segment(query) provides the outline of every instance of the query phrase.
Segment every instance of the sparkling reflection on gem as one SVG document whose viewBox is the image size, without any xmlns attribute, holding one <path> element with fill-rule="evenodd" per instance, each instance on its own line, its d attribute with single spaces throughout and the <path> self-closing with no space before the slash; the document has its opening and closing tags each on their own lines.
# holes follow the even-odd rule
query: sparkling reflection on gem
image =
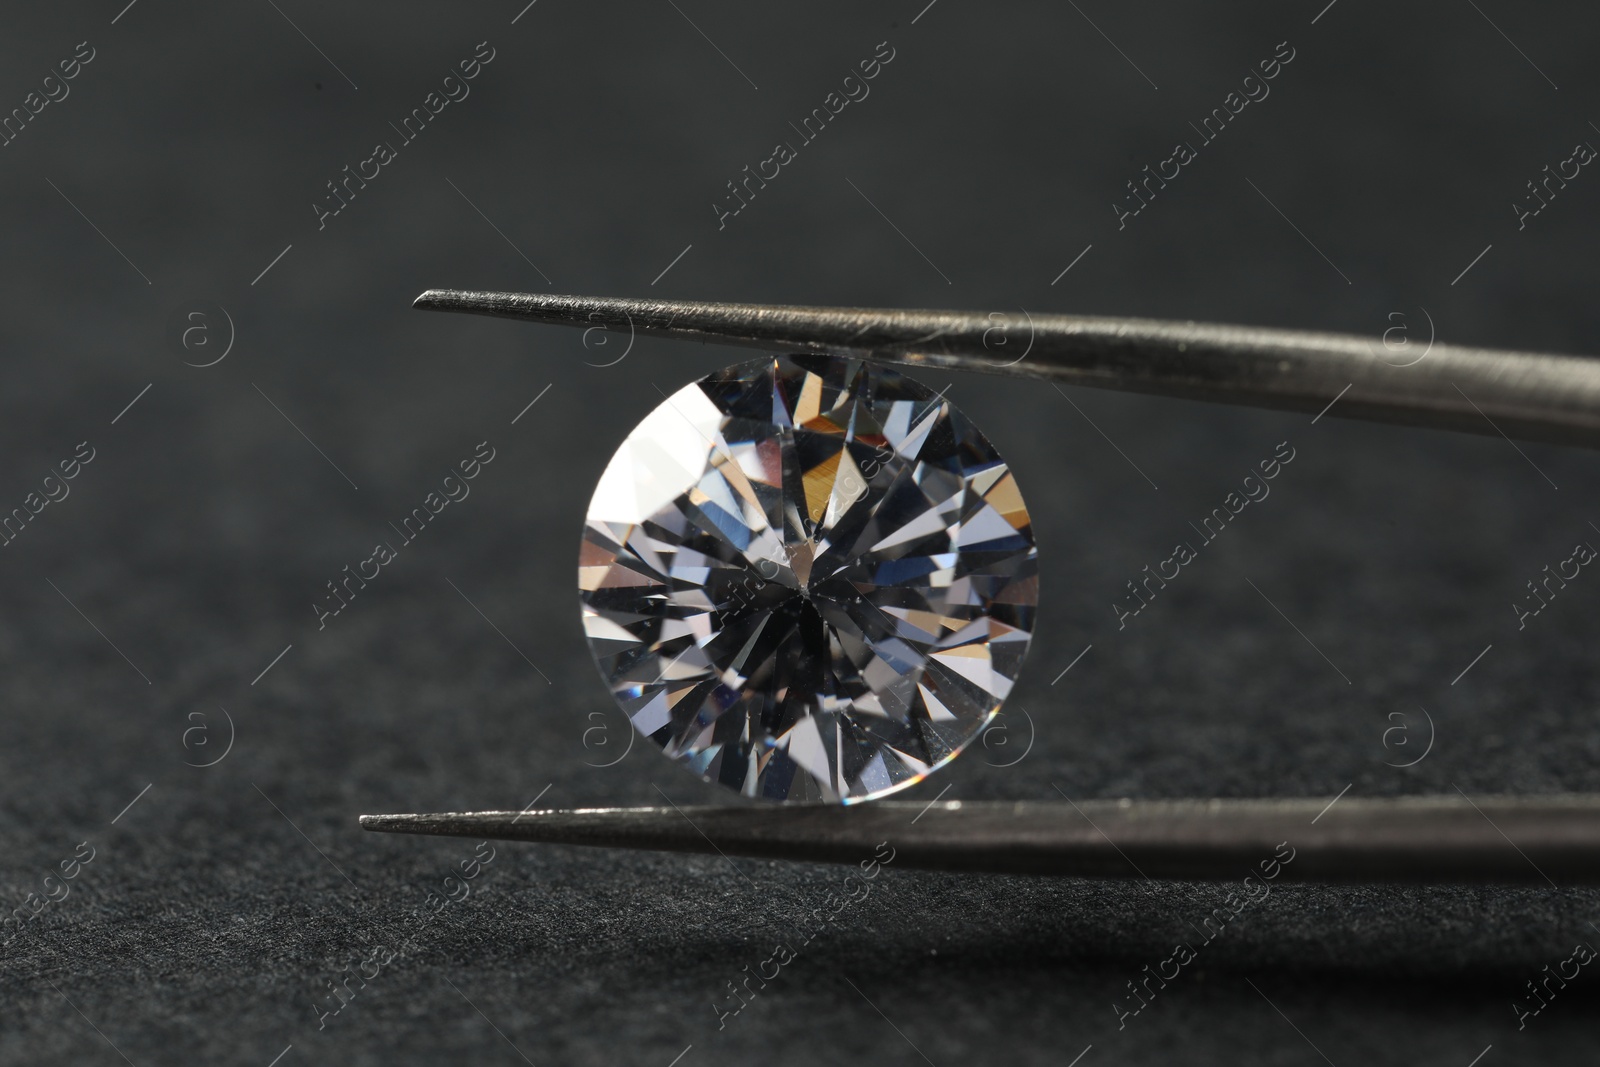
<svg viewBox="0 0 1600 1067">
<path fill-rule="evenodd" d="M 1036 554 L 1028 513 L 1009 469 L 984 437 L 946 400 L 891 368 L 821 356 L 767 358 L 727 368 L 679 390 L 644 418 L 615 453 L 591 499 L 578 566 L 585 632 L 602 675 L 635 728 L 696 773 L 746 795 L 779 800 L 856 802 L 910 786 L 952 758 L 984 728 L 1011 690 L 1030 641 L 1037 595 Z"/>
</svg>

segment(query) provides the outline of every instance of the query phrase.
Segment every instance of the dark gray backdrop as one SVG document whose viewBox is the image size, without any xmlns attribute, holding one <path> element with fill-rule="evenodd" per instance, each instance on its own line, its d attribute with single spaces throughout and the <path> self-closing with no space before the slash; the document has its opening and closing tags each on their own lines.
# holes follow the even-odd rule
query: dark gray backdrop
<svg viewBox="0 0 1600 1067">
<path fill-rule="evenodd" d="M 409 311 L 430 285 L 779 302 L 1126 314 L 1359 331 L 1392 363 L 1414 359 L 1428 340 L 1600 352 L 1593 288 L 1596 178 L 1585 169 L 1520 230 L 1513 202 L 1584 140 L 1598 144 L 1593 16 L 1574 6 L 1450 0 L 1397 7 L 1358 0 L 1190 5 L 904 3 L 768 8 L 687 0 L 618 5 L 373 5 L 96 3 L 5 10 L 0 108 L 18 107 L 83 40 L 95 56 L 0 152 L 4 257 L 0 511 L 10 512 L 85 440 L 95 457 L 1 554 L 0 887 L 23 915 L 82 841 L 95 858 L 3 948 L 0 1059 L 8 1063 L 674 1063 L 1147 1063 L 1555 1062 L 1596 1056 L 1587 975 L 1517 1029 L 1524 983 L 1599 935 L 1600 899 L 1588 890 L 1282 887 L 1238 920 L 1123 1030 L 1112 1003 L 1210 907 L 1203 887 L 931 875 L 892 869 L 721 1031 L 714 1006 L 841 881 L 837 868 L 507 846 L 430 925 L 413 916 L 473 843 L 363 835 L 358 812 L 444 810 L 724 799 L 640 745 L 611 768 L 627 737 L 581 642 L 573 570 L 583 503 L 615 443 L 669 389 L 741 353 L 640 339 L 624 359 L 573 332 Z M 997 734 L 907 796 L 956 798 L 1544 792 L 1597 789 L 1595 578 L 1585 573 L 1520 632 L 1510 603 L 1600 523 L 1595 460 L 1581 451 L 1320 419 L 962 376 L 949 393 L 992 436 L 1022 479 L 1042 548 L 1043 597 L 1032 659 Z M 1297 458 L 1171 588 L 1119 632 L 1115 599 L 1284 440 Z M 311 604 L 485 439 L 497 458 L 351 605 L 319 632 Z M 723 230 L 712 203 L 885 40 L 893 62 Z M 495 58 L 410 144 L 391 129 L 485 40 Z M 1191 130 L 1283 42 L 1295 57 L 1211 144 Z M 1111 204 L 1185 139 L 1199 156 L 1120 231 Z M 374 945 L 407 950 L 318 1028 L 328 980 Z M 320 231 L 314 204 L 383 139 L 399 154 Z"/>
</svg>

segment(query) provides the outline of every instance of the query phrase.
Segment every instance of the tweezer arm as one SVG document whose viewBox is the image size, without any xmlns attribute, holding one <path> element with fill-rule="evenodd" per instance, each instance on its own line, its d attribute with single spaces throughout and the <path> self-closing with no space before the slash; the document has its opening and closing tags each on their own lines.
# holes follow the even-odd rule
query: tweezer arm
<svg viewBox="0 0 1600 1067">
<path fill-rule="evenodd" d="M 1415 340 L 1399 354 L 1386 349 L 1380 338 L 1281 329 L 1137 319 L 1008 312 L 1005 320 L 980 312 L 852 309 L 605 298 L 434 289 L 420 294 L 413 306 L 428 310 L 465 312 L 552 324 L 709 341 L 776 350 L 848 354 L 870 359 L 1311 413 L 1320 412 L 1338 397 L 1329 415 L 1600 448 L 1600 361 L 1586 357 L 1477 349 Z"/>
<path fill-rule="evenodd" d="M 894 867 L 968 872 L 1208 880 L 1239 880 L 1277 859 L 1282 878 L 1300 881 L 1402 881 L 1600 884 L 1600 795 L 1537 798 L 1487 797 L 1472 801 L 1453 796 L 1388 799 L 1254 799 L 1048 802 L 876 802 L 860 806 L 759 805 L 361 816 L 366 830 L 853 864 L 892 849 Z"/>
</svg>

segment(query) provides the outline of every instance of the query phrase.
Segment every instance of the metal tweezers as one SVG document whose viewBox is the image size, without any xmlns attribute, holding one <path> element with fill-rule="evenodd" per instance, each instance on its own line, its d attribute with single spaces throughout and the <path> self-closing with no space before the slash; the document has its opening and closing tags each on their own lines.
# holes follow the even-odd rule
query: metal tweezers
<svg viewBox="0 0 1600 1067">
<path fill-rule="evenodd" d="M 1459 796 L 1156 800 L 877 802 L 844 806 L 751 804 L 361 816 L 365 830 L 843 863 L 863 861 L 888 842 L 895 866 L 952 871 L 1065 875 L 1104 878 L 1237 879 L 1290 848 L 1280 876 L 1301 881 L 1402 881 L 1600 884 L 1600 794 L 1476 798 Z M 1105 317 L 827 308 L 603 298 L 430 289 L 413 306 L 553 324 L 863 359 L 1477 433 L 1600 448 L 1600 361 L 1585 357 L 1477 349 L 1430 342 L 1423 356 L 1397 367 L 1378 338 L 1278 329 Z"/>
</svg>

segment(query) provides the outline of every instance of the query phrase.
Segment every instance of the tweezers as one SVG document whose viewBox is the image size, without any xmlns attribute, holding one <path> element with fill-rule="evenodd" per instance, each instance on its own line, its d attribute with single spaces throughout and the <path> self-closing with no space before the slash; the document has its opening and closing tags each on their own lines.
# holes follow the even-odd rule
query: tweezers
<svg viewBox="0 0 1600 1067">
<path fill-rule="evenodd" d="M 866 862 L 887 843 L 897 866 L 932 870 L 1119 878 L 1220 880 L 1245 877 L 1270 861 L 1284 878 L 1301 881 L 1401 881 L 1600 884 L 1600 794 L 1475 798 L 1458 796 L 1154 800 L 873 802 L 848 806 L 751 804 L 360 816 L 366 830 L 836 863 Z M 1404 367 L 1390 363 L 1380 338 L 1186 322 L 1039 314 L 851 309 L 604 298 L 428 289 L 413 306 L 648 336 L 663 336 L 965 371 L 1580 446 L 1600 447 L 1600 361 L 1583 357 L 1480 349 L 1433 343 Z"/>
<path fill-rule="evenodd" d="M 1590 357 L 1482 349 L 1419 341 L 1397 350 L 1383 338 L 1231 325 L 1033 313 L 1012 309 L 995 312 L 884 310 L 605 298 L 433 289 L 415 298 L 414 308 L 504 317 L 539 323 L 713 342 L 772 350 L 843 355 L 879 361 L 1227 403 L 1468 432 L 1600 448 L 1600 361 Z"/>
</svg>

